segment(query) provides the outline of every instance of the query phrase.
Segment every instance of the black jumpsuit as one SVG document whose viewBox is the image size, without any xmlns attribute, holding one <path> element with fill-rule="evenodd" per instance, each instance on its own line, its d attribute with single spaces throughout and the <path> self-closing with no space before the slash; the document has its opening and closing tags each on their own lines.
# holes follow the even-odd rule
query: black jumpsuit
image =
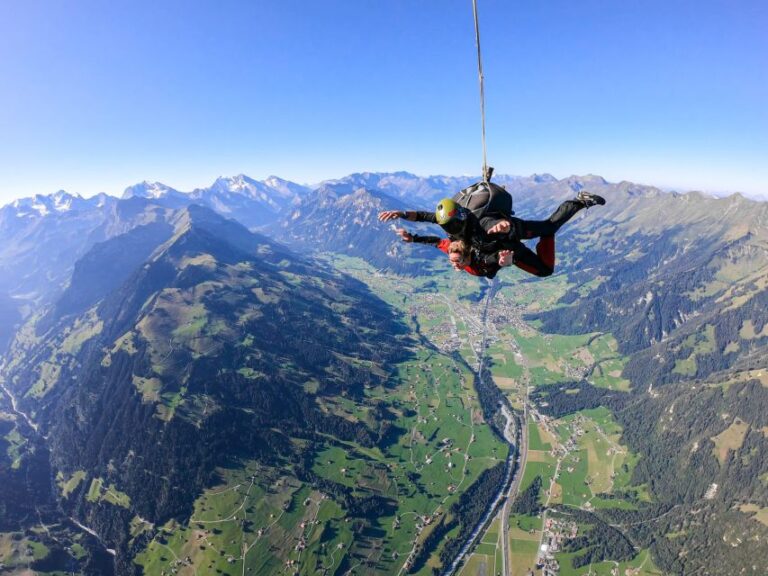
<svg viewBox="0 0 768 576">
<path fill-rule="evenodd" d="M 473 213 L 468 211 L 468 219 L 462 235 L 450 235 L 451 240 L 463 240 L 472 248 L 472 260 L 482 260 L 489 268 L 498 263 L 498 252 L 502 250 L 512 250 L 514 254 L 513 263 L 532 274 L 539 276 L 548 276 L 553 273 L 555 262 L 555 246 L 554 237 L 558 230 L 578 212 L 586 206 L 578 200 L 566 200 L 545 220 L 525 220 L 514 217 L 505 217 L 494 214 L 478 219 Z M 511 224 L 510 232 L 504 234 L 488 234 L 487 230 L 503 220 L 509 220 Z M 434 212 L 415 211 L 415 221 L 437 223 Z M 541 238 L 534 252 L 521 242 L 532 238 Z"/>
</svg>

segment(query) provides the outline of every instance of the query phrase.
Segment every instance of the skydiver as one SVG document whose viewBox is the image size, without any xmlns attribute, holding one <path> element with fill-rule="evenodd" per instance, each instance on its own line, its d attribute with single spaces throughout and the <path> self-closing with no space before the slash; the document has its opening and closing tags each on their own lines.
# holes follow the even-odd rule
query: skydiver
<svg viewBox="0 0 768 576">
<path fill-rule="evenodd" d="M 379 220 L 383 222 L 399 218 L 415 221 L 437 223 L 449 234 L 449 240 L 463 240 L 466 250 L 463 256 L 469 267 L 478 272 L 474 274 L 492 278 L 501 267 L 513 264 L 534 275 L 544 277 L 553 274 L 555 263 L 555 233 L 581 209 L 606 203 L 601 196 L 581 190 L 575 199 L 564 201 L 548 219 L 539 221 L 528 220 L 495 214 L 481 220 L 470 211 L 448 198 L 441 200 L 435 212 L 417 211 L 384 211 L 379 214 Z M 414 236 L 404 230 L 405 234 L 417 239 L 411 241 L 429 243 L 440 247 L 434 240 L 439 238 Z M 521 242 L 533 238 L 540 238 L 535 253 Z M 409 241 L 399 229 L 398 233 L 404 241 Z M 501 252 L 511 252 L 505 258 L 501 259 Z"/>
<path fill-rule="evenodd" d="M 515 264 L 511 250 L 502 250 L 490 257 L 483 257 L 462 240 L 453 240 L 436 236 L 424 236 L 413 234 L 402 228 L 396 228 L 395 230 L 404 242 L 411 242 L 431 245 L 446 253 L 454 270 L 464 271 L 472 275 L 489 278 L 493 278 L 501 268 Z"/>
<path fill-rule="evenodd" d="M 463 240 L 476 251 L 485 254 L 498 252 L 497 238 L 489 236 L 489 230 L 512 216 L 512 196 L 499 185 L 483 182 L 478 182 L 461 191 L 457 196 L 462 196 L 464 200 L 463 205 L 452 199 L 443 199 L 435 212 L 417 211 L 386 211 L 379 214 L 379 221 L 386 221 L 401 217 L 413 221 L 436 223 L 441 225 L 451 240 Z M 478 206 L 474 206 L 473 202 L 478 202 Z"/>
</svg>

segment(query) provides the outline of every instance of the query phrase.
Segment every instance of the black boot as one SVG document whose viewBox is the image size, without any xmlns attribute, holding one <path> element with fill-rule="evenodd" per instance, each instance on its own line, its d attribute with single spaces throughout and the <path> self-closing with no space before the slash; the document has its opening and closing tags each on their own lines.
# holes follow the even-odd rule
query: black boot
<svg viewBox="0 0 768 576">
<path fill-rule="evenodd" d="M 582 203 L 586 209 L 587 208 L 597 205 L 605 205 L 606 202 L 604 198 L 598 195 L 584 191 L 583 190 L 578 192 L 576 199 L 577 201 Z"/>
</svg>

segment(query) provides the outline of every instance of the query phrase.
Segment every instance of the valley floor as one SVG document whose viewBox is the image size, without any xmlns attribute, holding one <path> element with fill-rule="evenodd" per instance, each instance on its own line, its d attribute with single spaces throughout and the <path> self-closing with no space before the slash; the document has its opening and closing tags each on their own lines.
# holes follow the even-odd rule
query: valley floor
<svg viewBox="0 0 768 576">
<path fill-rule="evenodd" d="M 624 561 L 605 560 L 575 569 L 572 560 L 583 552 L 572 546 L 588 526 L 581 520 L 569 520 L 568 509 L 584 511 L 610 507 L 632 508 L 649 497 L 644 486 L 631 486 L 630 479 L 636 457 L 618 442 L 622 430 L 604 407 L 554 419 L 544 415 L 528 396 L 537 386 L 586 378 L 596 386 L 627 391 L 629 383 L 621 378 L 623 360 L 616 352 L 616 343 L 607 335 L 561 336 L 543 334 L 522 315 L 554 303 L 565 288 L 561 279 L 505 286 L 494 295 L 484 322 L 482 301 L 477 301 L 478 280 L 464 275 L 440 274 L 413 279 L 377 273 L 361 261 L 333 256 L 333 264 L 367 284 L 373 292 L 400 310 L 421 342 L 412 359 L 398 366 L 389 385 L 367 389 L 365 404 L 343 396 L 322 398 L 323 410 L 352 421 L 369 421 L 371 404 L 381 403 L 398 416 L 388 440 L 373 448 L 329 438 L 311 461 L 314 487 L 299 480 L 290 468 L 251 463 L 219 470 L 219 482 L 197 499 L 190 521 L 154 526 L 137 516 L 131 524 L 131 536 L 137 543 L 152 535 L 135 560 L 148 575 L 347 574 L 430 574 L 448 569 L 444 544 L 461 531 L 453 519 L 456 504 L 485 471 L 504 464 L 510 450 L 516 450 L 519 468 L 504 501 L 456 572 L 461 575 L 571 575 L 658 576 L 647 549 Z M 490 366 L 494 381 L 516 411 L 509 443 L 501 442 L 484 419 L 472 375 L 482 361 Z M 1 534 L 0 562 L 8 566 L 27 566 L 44 552 L 30 538 Z M 337 496 L 322 489 L 323 482 L 349 488 L 357 501 L 382 497 L 396 505 L 369 515 L 351 515 Z M 106 506 L 126 506 L 122 495 L 90 478 L 92 496 Z M 541 483 L 536 514 L 517 511 L 517 504 L 538 477 Z M 63 493 L 85 478 L 60 479 Z"/>
<path fill-rule="evenodd" d="M 411 308 L 437 308 L 440 303 L 450 306 L 450 317 L 421 312 L 420 330 L 434 343 L 445 350 L 456 349 L 470 365 L 482 354 L 490 361 L 494 381 L 521 416 L 519 469 L 506 501 L 457 573 L 463 576 L 504 574 L 509 575 L 600 574 L 630 576 L 660 575 L 647 550 L 638 550 L 632 559 L 623 561 L 606 560 L 575 569 L 570 561 L 584 551 L 566 544 L 584 534 L 584 525 L 563 522 L 562 511 L 570 507 L 587 512 L 605 507 L 632 509 L 650 498 L 645 487 L 629 485 L 636 456 L 618 442 L 622 431 L 606 408 L 586 410 L 556 420 L 542 414 L 528 394 L 538 386 L 587 379 L 592 385 L 627 392 L 630 383 L 620 376 L 625 361 L 617 352 L 617 344 L 610 335 L 594 334 L 575 336 L 542 334 L 534 322 L 525 321 L 523 315 L 552 305 L 567 288 L 558 276 L 545 282 L 506 285 L 493 296 L 485 325 L 480 317 L 481 303 L 461 298 L 477 290 L 477 280 L 455 275 L 439 279 L 422 292 L 415 279 L 409 291 L 402 288 L 408 283 L 393 281 L 354 262 L 344 261 L 347 270 L 362 266 L 358 277 L 365 281 L 367 275 L 374 274 L 368 284 L 392 303 L 410 302 Z M 514 502 L 537 478 L 541 477 L 540 512 L 534 515 L 512 513 Z M 479 349 L 484 340 L 487 349 Z"/>
</svg>

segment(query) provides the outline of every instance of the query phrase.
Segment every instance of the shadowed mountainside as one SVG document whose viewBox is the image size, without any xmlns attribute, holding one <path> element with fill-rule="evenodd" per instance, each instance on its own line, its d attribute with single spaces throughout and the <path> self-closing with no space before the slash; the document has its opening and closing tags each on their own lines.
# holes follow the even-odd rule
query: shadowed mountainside
<svg viewBox="0 0 768 576">
<path fill-rule="evenodd" d="M 77 264 L 70 288 L 47 316 L 32 319 L 14 343 L 3 377 L 49 439 L 52 464 L 64 483 L 74 480 L 61 502 L 65 510 L 91 527 L 118 550 L 118 573 L 131 573 L 131 550 L 145 541 L 132 539 L 128 529 L 136 515 L 155 525 L 190 514 L 192 501 L 214 480 L 214 467 L 247 458 L 286 467 L 301 464 L 303 449 L 311 449 L 313 436 L 320 434 L 371 446 L 377 437 L 377 430 L 321 410 L 315 398 L 341 395 L 363 403 L 363 387 L 387 378 L 387 364 L 406 357 L 407 334 L 389 308 L 355 280 L 316 269 L 289 251 L 204 208 L 192 206 L 174 214 L 172 234 L 160 226 L 152 254 L 142 258 L 150 246 L 148 230 L 136 229 L 97 246 Z M 130 274 L 101 285 L 88 280 L 122 253 L 134 264 Z M 94 486 L 104 486 L 115 496 L 111 504 L 93 497 Z M 322 342 L 310 336 L 322 334 Z"/>
<path fill-rule="evenodd" d="M 320 269 L 307 258 L 316 250 L 360 257 L 379 268 L 410 274 L 431 274 L 441 269 L 441 255 L 429 247 L 404 245 L 375 215 L 382 209 L 426 208 L 472 181 L 459 178 L 421 179 L 403 172 L 390 175 L 357 174 L 293 196 L 260 220 L 229 203 L 230 214 L 251 226 L 271 223 L 275 236 L 297 248 L 300 256 L 201 207 L 185 207 L 189 197 L 155 188 L 95 207 L 74 209 L 62 195 L 36 216 L 24 202 L 0 214 L 0 234 L 9 240 L 0 252 L 1 290 L 14 297 L 0 311 L 13 319 L 24 305 L 27 322 L 13 341 L 2 375 L 50 439 L 53 466 L 70 490 L 62 499 L 64 510 L 90 523 L 129 557 L 144 541 L 125 530 L 137 516 L 156 522 L 188 515 L 193 498 L 212 481 L 212 469 L 226 459 L 254 458 L 300 469 L 302 443 L 319 433 L 371 445 L 377 436 L 368 422 L 353 422 L 319 410 L 316 400 L 324 394 L 365 402 L 360 392 L 370 379 L 384 378 L 386 363 L 403 353 L 404 329 L 386 306 L 353 281 Z M 718 200 L 698 193 L 676 194 L 626 182 L 611 184 L 596 176 L 556 179 L 546 176 L 494 178 L 513 193 L 518 217 L 543 218 L 583 188 L 607 197 L 608 205 L 580 212 L 558 235 L 558 268 L 570 285 L 556 307 L 530 317 L 549 331 L 570 334 L 609 332 L 615 336 L 632 389 L 618 400 L 583 382 L 576 394 L 544 389 L 539 397 L 560 415 L 605 403 L 624 428 L 623 441 L 640 456 L 632 483 L 647 486 L 652 500 L 635 510 L 596 511 L 607 524 L 623 526 L 636 544 L 651 547 L 658 564 L 671 574 L 750 572 L 753 559 L 765 557 L 768 531 L 747 512 L 768 508 L 768 364 L 768 205 L 736 195 Z M 500 281 L 511 284 L 531 278 L 512 268 L 499 274 Z M 93 486 L 111 486 L 114 502 L 93 497 Z M 53 308 L 32 308 L 44 302 L 57 302 Z"/>
</svg>

